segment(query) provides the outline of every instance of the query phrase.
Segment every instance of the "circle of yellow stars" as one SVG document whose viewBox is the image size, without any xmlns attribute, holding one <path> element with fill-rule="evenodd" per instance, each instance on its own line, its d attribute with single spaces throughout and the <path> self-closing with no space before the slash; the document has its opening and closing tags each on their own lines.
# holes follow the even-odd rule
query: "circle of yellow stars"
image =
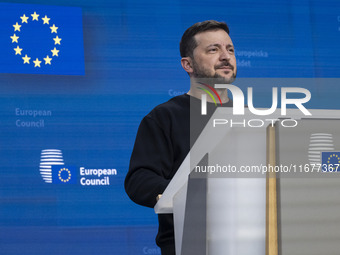
<svg viewBox="0 0 340 255">
<path fill-rule="evenodd" d="M 21 32 L 21 28 L 24 23 L 28 24 L 29 21 L 36 22 L 40 21 L 39 20 L 39 16 L 41 16 L 35 12 L 34 13 L 27 16 L 24 14 L 20 17 L 21 21 L 21 25 L 17 22 L 13 25 L 14 29 L 14 35 L 9 37 L 12 39 L 12 43 L 17 43 L 17 47 L 13 49 L 15 50 L 15 55 L 22 55 L 23 48 L 20 48 L 18 39 L 21 38 L 15 34 Z M 62 38 L 59 38 L 57 34 L 58 27 L 56 27 L 54 23 L 50 28 L 52 34 L 55 33 L 57 37 L 53 38 L 55 47 L 51 50 L 51 55 L 47 54 L 46 58 L 43 58 L 44 64 L 47 65 L 51 65 L 52 58 L 54 57 L 58 57 L 59 51 L 56 47 L 58 46 L 56 45 L 61 45 L 61 42 Z M 23 60 L 23 64 L 30 64 L 30 60 L 32 59 L 32 57 L 26 54 L 25 55 L 26 56 L 22 57 Z M 37 58 L 31 61 L 35 64 L 34 65 L 34 67 L 36 67 L 40 68 L 41 66 L 42 61 Z M 50 17 L 49 19 L 46 15 L 40 19 L 43 21 L 43 25 L 50 25 Z"/>
<path fill-rule="evenodd" d="M 65 168 L 63 168 L 59 170 L 58 175 L 59 180 L 65 183 L 69 181 L 70 181 L 71 177 L 71 173 L 69 169 Z M 61 175 L 62 172 L 67 172 L 68 176 L 65 180 Z"/>
<path fill-rule="evenodd" d="M 330 164 L 330 163 L 332 159 L 332 158 L 336 158 L 339 164 L 340 164 L 340 158 L 337 154 L 333 154 L 329 156 L 327 160 L 327 163 Z"/>
</svg>

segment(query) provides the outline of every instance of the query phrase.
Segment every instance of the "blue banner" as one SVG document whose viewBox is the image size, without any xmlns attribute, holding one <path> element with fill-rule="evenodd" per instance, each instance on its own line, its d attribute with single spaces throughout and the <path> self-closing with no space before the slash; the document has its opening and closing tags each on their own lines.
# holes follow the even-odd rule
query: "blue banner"
<svg viewBox="0 0 340 255">
<path fill-rule="evenodd" d="M 328 152 L 322 152 L 322 167 L 323 171 L 328 172 L 336 172 L 340 171 L 340 152 L 338 151 L 330 151 Z"/>
<path fill-rule="evenodd" d="M 52 183 L 57 184 L 73 184 L 77 183 L 77 178 L 76 167 L 72 166 L 65 166 L 63 165 L 59 166 L 56 165 L 52 166 Z"/>
<path fill-rule="evenodd" d="M 82 13 L 80 8 L 37 5 L 0 3 L 0 73 L 7 73 L 51 74 L 68 75 L 84 75 L 84 51 L 83 42 Z"/>
</svg>

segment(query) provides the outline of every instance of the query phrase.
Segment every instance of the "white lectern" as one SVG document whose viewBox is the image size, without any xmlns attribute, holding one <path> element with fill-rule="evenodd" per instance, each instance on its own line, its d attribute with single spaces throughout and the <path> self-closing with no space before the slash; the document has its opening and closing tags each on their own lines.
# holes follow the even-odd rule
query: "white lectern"
<svg viewBox="0 0 340 255">
<path fill-rule="evenodd" d="M 266 175 L 262 173 L 246 172 L 253 168 L 263 169 L 266 165 L 266 129 L 268 122 L 264 119 L 277 119 L 281 118 L 279 109 L 270 116 L 255 116 L 248 111 L 243 116 L 232 116 L 232 108 L 218 108 L 203 131 L 155 207 L 156 214 L 169 213 L 174 213 L 176 255 L 204 254 L 215 255 L 265 255 L 266 248 Z M 340 115 L 339 111 L 329 110 L 309 110 L 313 115 L 307 118 L 338 118 Z M 287 110 L 287 116 L 297 120 L 304 117 L 298 109 Z M 231 119 L 237 124 L 214 125 L 214 119 Z M 263 120 L 266 125 L 259 126 L 260 121 L 256 121 L 258 127 L 252 127 L 256 124 L 248 125 L 249 120 Z M 219 173 L 215 172 L 218 166 L 225 167 Z M 214 165 L 210 172 L 205 170 Z M 236 173 L 231 171 L 237 169 Z M 240 172 L 243 168 L 244 172 Z"/>
</svg>

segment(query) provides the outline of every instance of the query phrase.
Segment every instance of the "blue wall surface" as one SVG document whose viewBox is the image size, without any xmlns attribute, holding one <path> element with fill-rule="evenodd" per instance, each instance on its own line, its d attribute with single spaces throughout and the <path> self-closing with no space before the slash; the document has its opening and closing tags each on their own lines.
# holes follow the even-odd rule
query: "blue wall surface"
<svg viewBox="0 0 340 255">
<path fill-rule="evenodd" d="M 331 78 L 340 78 L 340 2 L 335 0 L 285 0 L 273 1 L 269 0 L 193 1 L 83 0 L 42 0 L 0 2 L 0 204 L 0 254 L 161 254 L 154 241 L 157 230 L 157 218 L 152 209 L 142 207 L 131 202 L 125 193 L 123 183 L 127 171 L 137 129 L 142 118 L 156 105 L 188 91 L 190 81 L 180 64 L 179 41 L 186 28 L 199 21 L 213 19 L 227 22 L 231 31 L 230 35 L 235 45 L 239 78 L 321 78 L 326 81 Z M 321 82 L 306 88 L 312 91 L 311 105 L 315 108 L 339 109 L 340 86 L 323 86 Z M 59 179 L 51 176 L 53 171 L 57 171 L 62 175 Z M 24 55 L 31 56 L 30 63 L 24 63 Z M 75 183 L 63 183 L 69 176 Z M 46 16 L 51 19 L 44 25 L 42 18 Z M 29 18 L 27 24 L 20 18 L 24 15 Z M 58 45 L 54 40 L 57 35 L 62 39 Z M 54 23 L 58 28 L 57 33 L 50 28 Z M 263 88 L 264 93 L 271 93 L 271 88 Z M 39 14 L 38 20 L 33 20 L 33 13 Z M 58 56 L 52 54 L 54 48 L 59 51 Z M 18 42 L 12 39 L 14 34 L 19 37 Z M 20 54 L 13 49 L 24 48 Z M 37 59 L 42 62 L 39 66 L 34 63 Z M 73 170 L 71 177 L 65 169 Z M 263 105 L 269 103 L 265 96 Z M 99 174 L 99 169 L 107 169 Z"/>
</svg>

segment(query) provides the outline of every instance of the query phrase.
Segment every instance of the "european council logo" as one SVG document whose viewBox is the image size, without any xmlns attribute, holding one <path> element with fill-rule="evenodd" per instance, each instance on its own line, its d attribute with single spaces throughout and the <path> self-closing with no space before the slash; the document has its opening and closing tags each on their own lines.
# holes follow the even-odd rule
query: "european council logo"
<svg viewBox="0 0 340 255">
<path fill-rule="evenodd" d="M 340 152 L 338 151 L 332 151 L 330 152 L 322 152 L 322 167 L 323 171 L 328 172 L 336 172 L 340 171 Z"/>
<path fill-rule="evenodd" d="M 77 176 L 76 167 L 72 166 L 66 166 L 64 163 L 62 151 L 58 149 L 45 149 L 41 151 L 40 168 L 40 173 L 43 179 L 47 183 L 77 183 Z"/>
<path fill-rule="evenodd" d="M 82 14 L 80 8 L 70 7 L 51 6 L 20 4 L 0 3 L 0 72 L 5 73 L 53 74 L 68 75 L 84 75 L 84 52 L 83 43 Z"/>
</svg>

